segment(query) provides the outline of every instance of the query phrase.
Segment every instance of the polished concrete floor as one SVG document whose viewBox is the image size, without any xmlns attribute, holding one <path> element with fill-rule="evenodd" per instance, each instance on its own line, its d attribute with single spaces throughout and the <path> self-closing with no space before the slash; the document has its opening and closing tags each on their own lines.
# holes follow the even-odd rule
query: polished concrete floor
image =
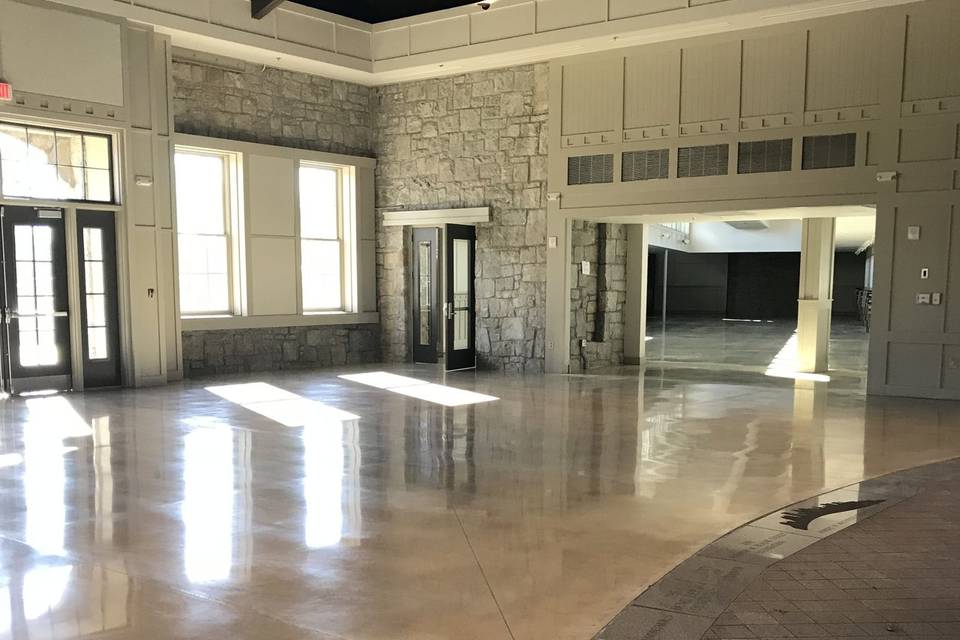
<svg viewBox="0 0 960 640">
<path fill-rule="evenodd" d="M 722 368 L 746 371 L 764 371 L 790 361 L 795 355 L 795 341 L 796 319 L 750 321 L 678 316 L 668 318 L 665 324 L 659 319 L 651 318 L 648 322 L 647 354 L 650 360 L 660 365 Z M 831 375 L 865 381 L 869 335 L 862 324 L 854 318 L 834 317 L 832 325 L 829 358 Z"/>
<path fill-rule="evenodd" d="M 746 372 L 673 369 L 625 370 L 619 375 L 506 377 L 492 374 L 440 374 L 433 368 L 401 367 L 370 376 L 376 369 L 224 378 L 152 389 L 13 399 L 0 402 L 0 638 L 165 638 L 587 640 L 653 581 L 718 536 L 777 507 L 870 476 L 960 454 L 960 404 L 902 399 L 866 399 L 860 392 Z"/>
</svg>

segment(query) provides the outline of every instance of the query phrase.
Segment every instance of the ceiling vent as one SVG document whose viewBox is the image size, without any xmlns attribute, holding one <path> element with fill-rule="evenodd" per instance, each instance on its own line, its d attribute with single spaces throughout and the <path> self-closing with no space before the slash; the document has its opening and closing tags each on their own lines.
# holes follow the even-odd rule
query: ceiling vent
<svg viewBox="0 0 960 640">
<path fill-rule="evenodd" d="M 725 223 L 736 229 L 744 231 L 754 231 L 765 230 L 769 228 L 768 222 L 755 220 L 745 220 L 741 221 L 728 221 Z"/>
<path fill-rule="evenodd" d="M 622 164 L 622 181 L 626 182 L 659 179 L 665 179 L 669 177 L 669 149 L 664 149 L 636 151 L 623 153 Z"/>
<path fill-rule="evenodd" d="M 613 154 L 604 154 L 602 155 L 578 156 L 568 158 L 568 185 L 579 185 L 613 183 Z"/>
<path fill-rule="evenodd" d="M 727 175 L 729 159 L 729 145 L 715 145 L 692 147 L 684 147 L 679 149 L 678 160 L 678 177 L 683 178 Z"/>
<path fill-rule="evenodd" d="M 856 150 L 856 133 L 805 137 L 803 141 L 803 155 L 802 168 L 806 170 L 851 167 L 855 166 Z"/>
<path fill-rule="evenodd" d="M 786 139 L 766 140 L 740 143 L 738 151 L 738 174 L 748 174 L 790 171 L 792 167 L 792 139 Z"/>
</svg>

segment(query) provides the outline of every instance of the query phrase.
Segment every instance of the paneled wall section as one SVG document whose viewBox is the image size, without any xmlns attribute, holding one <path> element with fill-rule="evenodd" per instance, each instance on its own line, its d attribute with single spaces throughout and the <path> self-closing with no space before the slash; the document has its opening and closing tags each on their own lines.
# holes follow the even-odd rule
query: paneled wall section
<svg viewBox="0 0 960 640">
<path fill-rule="evenodd" d="M 835 204 L 875 204 L 877 208 L 876 275 L 869 389 L 875 393 L 960 398 L 960 221 L 960 70 L 957 31 L 960 26 L 960 4 L 950 0 L 929 0 L 898 7 L 857 12 L 838 17 L 566 59 L 552 63 L 554 139 L 550 159 L 550 185 L 561 196 L 556 215 L 569 219 L 594 219 L 674 212 L 689 213 Z M 739 142 L 789 140 L 792 157 L 775 163 L 778 171 L 739 172 Z M 623 181 L 621 166 L 623 152 L 666 148 L 670 166 L 666 178 Z M 567 179 L 567 158 L 612 153 L 614 160 L 613 180 L 606 184 L 570 185 Z M 687 170 L 681 178 L 677 167 L 682 148 L 728 147 L 730 163 L 716 175 Z M 819 149 L 818 163 L 804 156 L 805 138 L 848 135 L 840 149 Z M 564 315 L 559 298 L 548 301 L 551 330 Z M 940 294 L 940 304 L 918 303 L 917 294 Z M 929 269 L 929 278 L 921 279 L 921 269 Z"/>
</svg>

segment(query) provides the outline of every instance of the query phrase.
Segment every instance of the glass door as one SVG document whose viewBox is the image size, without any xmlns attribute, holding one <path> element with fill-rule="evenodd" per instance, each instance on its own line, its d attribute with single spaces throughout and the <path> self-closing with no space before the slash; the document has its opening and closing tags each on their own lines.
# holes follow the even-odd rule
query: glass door
<svg viewBox="0 0 960 640">
<path fill-rule="evenodd" d="M 428 363 L 438 363 L 438 337 L 440 325 L 439 317 L 438 248 L 438 229 L 413 229 L 412 290 L 412 314 L 413 356 L 415 362 Z"/>
<path fill-rule="evenodd" d="M 64 390 L 72 387 L 64 213 L 62 209 L 4 206 L 2 210 L 2 248 L 4 264 L 3 284 L 4 356 L 5 379 L 8 390 L 14 393 L 49 389 Z"/>
<path fill-rule="evenodd" d="M 446 340 L 445 361 L 447 370 L 474 368 L 476 364 L 475 334 L 476 326 L 476 316 L 474 282 L 475 278 L 475 255 L 476 233 L 474 226 L 456 225 L 451 224 L 446 226 Z"/>
<path fill-rule="evenodd" d="M 81 310 L 83 369 L 84 389 L 121 386 L 121 373 L 116 246 L 116 236 L 114 214 L 109 212 L 77 211 L 79 271 L 81 300 Z"/>
</svg>

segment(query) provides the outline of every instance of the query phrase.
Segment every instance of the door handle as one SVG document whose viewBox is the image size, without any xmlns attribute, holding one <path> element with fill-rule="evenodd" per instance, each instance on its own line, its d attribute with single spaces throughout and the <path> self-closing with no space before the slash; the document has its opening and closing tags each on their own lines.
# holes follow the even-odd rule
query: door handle
<svg viewBox="0 0 960 640">
<path fill-rule="evenodd" d="M 445 315 L 448 320 L 452 320 L 454 317 L 454 305 L 451 301 L 444 304 L 445 310 Z"/>
</svg>

